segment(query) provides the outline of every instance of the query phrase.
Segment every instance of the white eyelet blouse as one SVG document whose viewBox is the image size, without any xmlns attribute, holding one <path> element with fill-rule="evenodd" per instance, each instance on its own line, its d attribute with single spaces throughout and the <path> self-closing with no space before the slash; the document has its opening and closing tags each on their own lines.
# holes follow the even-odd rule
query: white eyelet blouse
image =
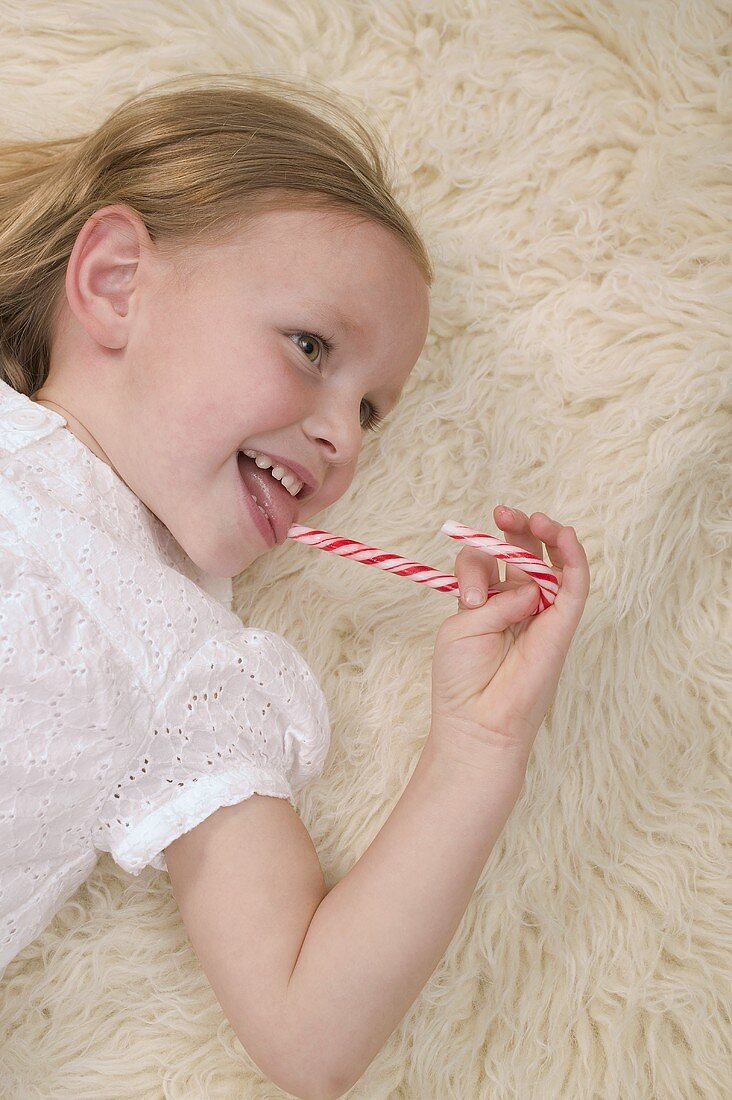
<svg viewBox="0 0 732 1100">
<path fill-rule="evenodd" d="M 291 644 L 274 632 L 245 627 L 231 608 L 231 581 L 202 574 L 160 521 L 113 471 L 69 430 L 63 415 L 33 401 L 0 379 L 0 977 L 10 960 L 37 936 L 95 866 L 100 851 L 108 851 L 120 867 L 136 876 L 147 864 L 165 871 L 164 848 L 222 806 L 235 804 L 257 793 L 293 800 L 293 793 L 322 772 L 331 739 L 326 700 L 308 664 Z"/>
</svg>

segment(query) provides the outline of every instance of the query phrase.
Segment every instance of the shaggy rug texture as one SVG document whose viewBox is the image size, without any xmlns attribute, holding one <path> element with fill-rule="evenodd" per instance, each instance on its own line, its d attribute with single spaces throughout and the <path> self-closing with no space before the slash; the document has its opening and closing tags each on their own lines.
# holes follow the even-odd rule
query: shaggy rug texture
<svg viewBox="0 0 732 1100">
<path fill-rule="evenodd" d="M 491 509 L 500 503 L 546 513 L 575 528 L 591 563 L 592 589 L 553 704 L 538 735 L 520 798 L 486 865 L 458 930 L 430 980 L 349 1097 L 414 1100 L 639 1100 L 721 1100 L 730 1096 L 731 962 L 729 851 L 730 827 L 730 443 L 732 436 L 732 180 L 732 9 L 722 0 L 431 0 L 234 0 L 133 0 L 127 3 L 0 1 L 0 123 L 4 136 L 52 136 L 91 129 L 126 96 L 176 73 L 251 71 L 312 78 L 353 99 L 394 148 L 396 191 L 425 236 L 436 266 L 429 339 L 388 427 L 366 443 L 352 491 L 317 518 L 319 525 L 452 572 L 457 547 L 438 530 L 447 517 L 495 533 Z M 221 1100 L 285 1096 L 258 1071 L 231 1029 L 192 952 L 166 874 L 150 869 L 133 878 L 105 857 L 44 933 L 9 965 L 0 994 L 2 1100 Z M 318 676 L 328 700 L 334 736 L 323 776 L 298 795 L 298 810 L 316 845 L 329 887 L 340 879 L 368 847 L 404 788 L 428 731 L 431 659 L 436 629 L 456 609 L 451 596 L 288 542 L 233 579 L 234 609 L 245 623 L 277 631 L 297 645 Z"/>
</svg>

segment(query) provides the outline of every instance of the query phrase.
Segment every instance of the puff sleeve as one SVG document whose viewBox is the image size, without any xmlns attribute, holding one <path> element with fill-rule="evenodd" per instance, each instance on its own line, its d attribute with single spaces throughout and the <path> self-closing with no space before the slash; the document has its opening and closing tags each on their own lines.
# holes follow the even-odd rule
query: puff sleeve
<svg viewBox="0 0 732 1100">
<path fill-rule="evenodd" d="M 96 849 L 109 852 L 120 867 L 136 875 L 148 864 L 166 871 L 163 849 L 177 837 L 195 827 L 220 807 L 236 804 L 256 793 L 292 799 L 293 793 L 322 772 L 331 739 L 326 701 L 315 677 L 299 652 L 280 635 L 264 630 L 236 628 L 210 639 L 181 667 L 156 709 L 149 736 L 112 786 L 98 816 L 93 837 Z"/>
</svg>

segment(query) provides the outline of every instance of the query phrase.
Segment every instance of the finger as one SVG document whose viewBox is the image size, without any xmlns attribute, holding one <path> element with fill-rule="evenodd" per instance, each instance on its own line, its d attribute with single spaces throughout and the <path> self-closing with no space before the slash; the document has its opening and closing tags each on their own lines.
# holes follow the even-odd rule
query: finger
<svg viewBox="0 0 732 1100">
<path fill-rule="evenodd" d="M 527 573 L 517 566 L 506 563 L 504 583 L 500 581 L 499 560 L 477 548 L 464 547 L 456 558 L 456 575 L 458 579 L 460 595 L 459 610 L 473 609 L 483 605 L 489 592 L 510 584 L 527 583 Z M 542 541 L 530 529 L 528 516 L 517 509 L 513 515 L 509 509 L 499 506 L 494 509 L 494 518 L 504 537 L 504 541 L 528 551 L 540 561 L 544 561 Z M 468 596 L 478 592 L 479 598 L 471 600 Z"/>
<path fill-rule="evenodd" d="M 545 545 L 550 562 L 561 569 L 565 566 L 564 539 L 561 546 L 559 544 L 559 538 L 562 531 L 575 529 L 562 525 L 541 512 L 534 512 L 528 520 L 530 528 Z"/>
<path fill-rule="evenodd" d="M 562 531 L 575 529 L 564 527 L 543 513 L 537 512 L 528 517 L 521 510 L 497 506 L 494 510 L 494 518 L 504 537 L 504 541 L 528 551 L 540 561 L 544 561 L 544 545 L 552 564 L 560 570 L 565 563 L 565 554 L 558 541 Z M 506 562 L 506 580 L 501 583 L 498 568 L 499 560 L 476 548 L 465 546 L 456 557 L 456 573 L 460 591 L 459 610 L 469 610 L 481 606 L 485 601 L 490 590 L 499 590 L 510 584 L 527 583 L 527 573 L 518 566 Z M 479 594 L 479 599 L 471 601 L 468 596 L 472 589 Z M 589 587 L 589 573 L 587 569 L 586 583 Z M 558 574 L 557 579 L 562 585 L 562 576 Z M 575 533 L 574 540 L 579 544 Z"/>
<path fill-rule="evenodd" d="M 546 534 L 545 542 L 552 564 L 561 569 L 561 578 L 557 601 L 561 598 L 563 602 L 574 601 L 580 609 L 584 604 L 590 591 L 590 571 L 586 553 L 573 527 L 559 525 L 552 521 L 542 513 L 534 513 L 531 518 L 532 527 L 538 532 L 544 530 Z"/>
<path fill-rule="evenodd" d="M 494 517 L 504 536 L 504 541 L 528 551 L 540 561 L 544 561 L 542 536 L 531 529 L 528 517 L 521 510 L 515 509 L 511 515 L 511 510 L 502 506 L 494 508 Z M 516 565 L 506 563 L 506 581 L 526 582 L 527 573 Z"/>
<path fill-rule="evenodd" d="M 500 581 L 497 560 L 476 547 L 464 546 L 456 556 L 455 571 L 460 593 L 459 610 L 468 610 L 484 603 L 489 590 L 499 587 Z M 480 594 L 480 599 L 476 602 L 470 602 L 467 597 L 474 590 Z"/>
<path fill-rule="evenodd" d="M 514 582 L 501 582 L 496 586 L 499 590 L 498 594 L 490 596 L 482 605 L 475 608 L 458 608 L 458 614 L 464 610 L 469 613 L 469 618 L 462 620 L 474 630 L 475 636 L 501 633 L 510 626 L 515 625 L 535 615 L 540 602 L 540 590 L 537 583 L 524 575 L 524 581 L 518 584 Z"/>
</svg>

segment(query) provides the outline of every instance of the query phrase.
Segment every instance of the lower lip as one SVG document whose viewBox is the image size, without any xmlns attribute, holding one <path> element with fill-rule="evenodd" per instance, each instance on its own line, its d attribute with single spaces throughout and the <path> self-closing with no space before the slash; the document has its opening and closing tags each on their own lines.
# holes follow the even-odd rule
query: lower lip
<svg viewBox="0 0 732 1100">
<path fill-rule="evenodd" d="M 254 501 L 245 484 L 238 466 L 238 455 L 237 458 L 237 471 L 245 503 L 255 526 L 268 545 L 272 547 L 276 545 L 276 536 L 269 522 L 260 511 L 257 505 Z"/>
</svg>

